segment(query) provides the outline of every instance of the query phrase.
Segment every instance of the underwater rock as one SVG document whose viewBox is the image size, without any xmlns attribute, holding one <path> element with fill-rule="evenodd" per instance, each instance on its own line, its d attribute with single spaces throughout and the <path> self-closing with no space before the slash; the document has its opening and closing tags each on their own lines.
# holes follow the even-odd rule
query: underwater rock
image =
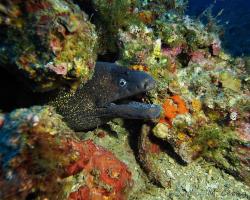
<svg viewBox="0 0 250 200">
<path fill-rule="evenodd" d="M 144 71 L 153 76 L 158 86 L 142 97 L 142 101 L 162 105 L 164 112 L 161 119 L 150 122 L 124 122 L 117 124 L 111 121 L 111 131 L 105 126 L 101 133 L 90 131 L 88 137 L 98 142 L 99 146 L 90 140 L 81 141 L 75 137 L 73 132 L 64 125 L 55 131 L 52 129 L 62 123 L 54 119 L 50 112 L 45 112 L 44 118 L 50 118 L 41 126 L 39 112 L 48 107 L 38 107 L 28 119 L 29 123 L 23 126 L 23 122 L 16 134 L 24 137 L 9 140 L 4 137 L 0 141 L 2 148 L 2 155 L 7 155 L 2 160 L 3 166 L 0 175 L 0 187 L 5 189 L 1 194 L 11 199 L 30 198 L 36 197 L 58 199 L 68 198 L 72 199 L 126 199 L 133 179 L 137 188 L 131 199 L 201 199 L 242 198 L 249 199 L 249 189 L 245 184 L 238 182 L 233 178 L 213 166 L 219 167 L 249 185 L 249 101 L 249 63 L 232 57 L 221 48 L 218 34 L 201 23 L 182 14 L 184 1 L 163 0 L 159 1 L 129 1 L 125 0 L 103 1 L 81 0 L 82 9 L 92 16 L 90 21 L 96 25 L 100 44 L 99 51 L 101 59 L 111 62 L 115 60 L 133 70 Z M 31 73 L 30 69 L 35 70 L 34 81 L 41 87 L 40 91 L 52 89 L 62 82 L 73 82 L 82 78 L 83 85 L 91 77 L 95 56 L 94 49 L 96 37 L 93 27 L 82 12 L 69 1 L 59 1 L 41 0 L 31 5 L 25 15 L 18 12 L 24 13 L 25 7 L 19 7 L 19 1 L 12 1 L 12 6 L 6 1 L 0 3 L 0 23 L 6 32 L 1 31 L 0 38 L 7 38 L 6 45 L 2 39 L 1 46 L 1 62 L 8 65 L 11 57 L 27 75 Z M 0 119 L 0 130 L 8 130 L 17 123 L 16 119 L 5 116 Z M 86 76 L 78 75 L 75 65 L 82 66 L 82 60 L 75 60 L 75 55 L 88 60 Z M 122 163 L 111 153 L 101 147 L 105 145 L 127 164 Z M 37 62 L 36 57 L 43 63 L 36 65 L 26 64 L 27 58 L 32 64 Z M 38 74 L 46 65 L 46 77 Z M 89 38 L 86 51 L 81 42 Z M 65 41 L 69 41 L 65 45 L 67 50 L 63 51 L 60 43 Z M 40 39 L 38 44 L 30 42 L 34 37 Z M 56 16 L 55 26 L 47 26 Z M 64 7 L 65 14 L 54 10 Z M 131 174 L 126 165 L 132 166 L 134 174 Z M 66 62 L 74 62 L 70 71 Z M 24 59 L 17 63 L 15 60 L 23 55 Z M 45 32 L 50 34 L 43 34 L 44 27 L 48 27 Z M 140 166 L 135 162 L 136 157 L 140 162 Z M 46 13 L 50 5 L 51 14 Z M 47 122 L 52 130 L 47 130 Z M 50 16 L 42 19 L 40 15 Z M 6 137 L 8 131 L 1 134 Z M 94 10 L 87 10 L 91 5 Z M 16 39 L 23 38 L 23 43 Z M 15 154 L 17 149 L 22 154 Z M 31 53 L 40 51 L 39 55 Z M 25 5 L 34 2 L 29 0 Z M 142 172 L 141 168 L 146 172 L 147 176 Z M 60 30 L 54 30 L 58 25 Z M 51 53 L 47 58 L 49 48 Z M 12 198 L 9 194 L 17 195 Z M 61 13 L 57 17 L 54 13 Z M 14 146 L 21 141 L 21 145 Z M 48 76 L 49 82 L 45 84 Z M 75 34 L 81 39 L 76 39 Z M 6 53 L 7 46 L 10 50 Z M 59 63 L 54 63 L 54 58 Z M 84 16 L 78 16 L 79 12 Z M 52 34 L 53 38 L 47 38 Z M 14 58 L 10 52 L 14 52 Z M 23 119 L 18 115 L 17 119 Z M 37 37 L 35 31 L 39 33 Z M 82 54 L 88 52 L 86 56 Z"/>
<path fill-rule="evenodd" d="M 145 124 L 142 127 L 141 133 L 138 142 L 138 147 L 139 151 L 138 154 L 139 160 L 141 164 L 149 179 L 150 180 L 155 184 L 161 187 L 168 188 L 170 183 L 168 179 L 165 175 L 161 173 L 161 169 L 159 167 L 154 161 L 161 151 L 162 151 L 160 145 L 155 142 L 149 137 L 151 132 L 151 127 Z"/>
<path fill-rule="evenodd" d="M 163 115 L 159 122 L 149 132 L 165 142 L 166 146 L 171 145 L 174 151 L 184 162 L 189 163 L 193 162 L 197 158 L 203 157 L 216 164 L 236 177 L 239 177 L 247 182 L 247 178 L 243 178 L 242 173 L 247 171 L 247 167 L 237 167 L 238 163 L 244 163 L 248 158 L 245 151 L 242 153 L 243 159 L 236 155 L 236 149 L 235 141 L 241 143 L 234 124 L 237 120 L 241 120 L 242 116 L 248 111 L 249 98 L 248 79 L 246 74 L 247 68 L 247 63 L 241 62 L 237 59 L 233 58 L 220 47 L 220 41 L 217 33 L 208 31 L 203 24 L 186 16 L 171 15 L 170 13 L 168 20 L 162 18 L 157 21 L 156 25 L 149 28 L 144 25 L 131 26 L 128 30 L 119 32 L 120 37 L 119 39 L 122 43 L 122 56 L 119 62 L 131 65 L 139 65 L 146 66 L 147 72 L 155 78 L 158 84 L 156 90 L 151 91 L 147 97 L 151 102 L 161 104 L 164 111 Z M 141 164 L 147 169 L 148 165 L 146 161 Z M 180 98 L 178 102 L 174 100 L 175 96 Z M 235 112 L 237 119 L 235 122 Z"/>
<path fill-rule="evenodd" d="M 97 38 L 95 31 L 95 27 L 88 20 L 88 16 L 77 6 L 71 2 L 62 0 L 60 1 L 42 0 L 36 1 L 32 0 L 24 1 L 16 1 L 1 1 L 0 6 L 1 7 L 0 14 L 0 62 L 1 66 L 16 74 L 17 77 L 28 83 L 28 86 L 37 91 L 43 91 L 52 89 L 66 83 L 70 84 L 78 82 L 85 82 L 90 79 L 93 74 L 96 56 L 95 50 Z"/>
<path fill-rule="evenodd" d="M 131 24 L 139 22 L 136 11 L 141 3 L 139 1 L 121 0 L 104 1 L 102 0 L 77 0 L 73 1 L 80 6 L 80 8 L 91 16 L 91 23 L 95 24 L 98 35 L 98 53 L 100 58 L 104 61 L 111 61 L 113 62 L 117 60 L 119 56 L 119 46 L 117 38 L 118 33 L 120 29 L 125 29 Z"/>
<path fill-rule="evenodd" d="M 150 27 L 155 25 L 156 21 L 163 18 L 168 14 L 165 13 L 178 14 L 183 13 L 185 8 L 186 2 L 182 1 L 169 0 L 153 1 L 142 1 L 134 0 L 136 1 L 124 0 L 115 0 L 109 1 L 95 0 L 91 1 L 87 0 L 77 0 L 76 3 L 78 3 L 82 10 L 86 11 L 91 17 L 91 21 L 96 25 L 99 38 L 99 44 L 98 53 L 101 58 L 108 59 L 114 61 L 118 59 L 122 59 L 123 56 L 121 55 L 124 49 L 123 45 L 119 40 L 120 31 L 130 32 L 131 27 L 140 27 L 145 25 Z"/>
<path fill-rule="evenodd" d="M 153 129 L 148 126 L 146 131 L 149 137 L 153 133 L 155 136 L 164 141 L 161 145 L 166 147 L 170 145 L 175 153 L 174 158 L 178 161 L 182 161 L 183 163 L 190 164 L 199 158 L 203 157 L 208 161 L 216 164 L 216 166 L 224 170 L 235 177 L 235 178 L 245 182 L 249 186 L 250 172 L 249 153 L 250 151 L 249 146 L 250 142 L 249 137 L 249 129 L 244 125 L 236 129 L 239 131 L 233 131 L 226 127 L 222 128 L 215 124 L 204 125 L 199 127 L 194 122 L 192 125 L 184 123 L 185 120 L 180 120 L 182 126 L 185 124 L 184 128 L 178 127 L 178 124 L 173 124 L 173 128 L 168 128 L 165 124 L 159 123 Z M 148 158 L 151 153 L 145 153 L 144 157 L 148 159 L 143 159 L 143 166 L 151 170 L 149 174 L 159 174 L 156 167 L 151 164 L 153 161 L 152 159 L 149 163 Z M 145 145 L 140 145 L 139 149 L 145 149 Z M 145 133 L 145 127 L 141 134 L 141 138 Z M 158 178 L 157 180 L 162 180 Z"/>
<path fill-rule="evenodd" d="M 66 199 L 78 199 L 77 196 L 81 195 L 82 188 L 88 191 L 89 199 L 99 196 L 100 197 L 106 196 L 107 198 L 120 199 L 125 198 L 132 183 L 131 178 L 131 174 L 125 164 L 120 161 L 110 152 L 99 146 L 94 144 L 92 140 L 81 141 L 76 137 L 73 131 L 68 128 L 62 120 L 60 115 L 56 114 L 51 107 L 44 107 L 36 106 L 29 109 L 19 109 L 3 116 L 4 125 L 0 129 L 0 139 L 1 149 L 0 147 L 1 162 L 0 185 L 2 189 L 0 196 L 1 199 L 24 199 L 31 198 Z"/>
<path fill-rule="evenodd" d="M 117 47 L 118 45 L 117 40 L 117 36 L 119 29 L 124 28 L 126 28 L 129 24 L 133 23 L 132 21 L 136 19 L 135 16 L 134 10 L 136 1 L 124 0 L 105 1 L 99 0 L 93 0 L 92 3 L 93 7 L 96 12 L 96 19 L 94 23 L 96 24 L 99 35 L 101 39 L 100 40 L 100 46 L 99 53 L 101 54 L 110 53 L 114 54 L 118 51 Z"/>
<path fill-rule="evenodd" d="M 147 132 L 148 128 L 145 129 L 148 138 L 143 137 L 144 144 L 146 145 L 142 151 L 142 158 L 148 159 L 148 164 L 151 174 L 155 173 L 156 177 L 164 184 L 165 188 L 158 186 L 161 184 L 156 184 L 151 177 L 150 181 L 142 170 L 144 166 L 142 162 L 138 162 L 139 158 L 138 149 L 133 146 L 138 144 L 137 137 L 141 128 L 140 124 L 120 119 L 115 119 L 108 123 L 108 126 L 84 133 L 77 133 L 81 138 L 85 140 L 91 139 L 97 144 L 104 146 L 108 150 L 113 152 L 120 160 L 127 164 L 132 173 L 132 176 L 134 183 L 127 199 L 137 199 L 156 200 L 169 199 L 173 198 L 182 200 L 191 199 L 238 199 L 239 197 L 249 199 L 250 195 L 249 187 L 248 187 L 243 183 L 236 180 L 233 177 L 217 168 L 212 164 L 201 159 L 198 160 L 186 165 L 176 161 L 176 155 L 170 153 L 170 145 L 167 145 L 163 142 Z M 152 126 L 149 122 L 146 127 Z M 98 137 L 101 135 L 105 135 L 105 137 Z M 148 173 L 145 167 L 144 171 Z M 110 126 L 111 130 L 106 127 Z"/>
<path fill-rule="evenodd" d="M 64 167 L 69 165 L 70 161 L 73 161 L 74 153 L 63 144 L 63 140 L 73 137 L 72 132 L 61 120 L 60 116 L 54 113 L 53 109 L 49 107 L 41 107 L 37 106 L 29 109 L 20 109 L 4 115 L 4 124 L 0 130 L 0 140 L 1 146 L 0 150 L 1 160 L 1 171 L 0 184 L 2 189 L 0 195 L 0 199 L 25 199 L 29 196 L 38 195 L 44 198 L 48 196 L 56 198 L 66 198 L 62 192 L 63 188 L 68 184 L 61 179 L 64 172 Z"/>
<path fill-rule="evenodd" d="M 81 143 L 75 144 L 76 148 L 80 154 L 80 159 L 67 167 L 67 172 L 69 175 L 73 175 L 77 173 L 81 170 L 84 175 L 83 182 L 85 183 L 75 191 L 70 193 L 69 198 L 70 200 L 87 199 L 85 200 L 100 199 L 125 199 L 129 189 L 132 185 L 132 176 L 126 165 L 120 161 L 110 152 L 101 147 L 96 145 L 90 140 L 87 140 Z M 85 146 L 81 145 L 85 143 Z"/>
</svg>

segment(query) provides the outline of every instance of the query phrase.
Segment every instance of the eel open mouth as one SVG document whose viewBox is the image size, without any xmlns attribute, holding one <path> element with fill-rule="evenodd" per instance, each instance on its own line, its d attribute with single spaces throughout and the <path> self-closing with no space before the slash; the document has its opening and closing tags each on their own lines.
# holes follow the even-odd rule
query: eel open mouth
<svg viewBox="0 0 250 200">
<path fill-rule="evenodd" d="M 132 100 L 127 99 L 125 100 L 120 100 L 109 104 L 106 108 L 108 112 L 117 117 L 119 117 L 129 119 L 156 119 L 160 117 L 161 109 L 161 108 L 159 105 L 143 103 L 143 102 L 134 101 Z"/>
<path fill-rule="evenodd" d="M 154 119 L 159 118 L 161 111 L 161 107 L 157 105 L 153 104 L 147 104 L 139 102 L 135 102 L 133 101 L 126 104 L 118 104 L 112 103 L 107 107 L 109 111 L 118 117 L 130 119 Z"/>
<path fill-rule="evenodd" d="M 120 66 L 116 64 L 101 62 L 97 62 L 96 67 L 94 78 L 92 80 L 94 84 L 99 83 L 99 80 L 109 80 L 107 77 L 112 77 L 108 83 L 108 81 L 104 84 L 103 91 L 99 90 L 100 94 L 106 94 L 104 95 L 98 95 L 97 106 L 99 110 L 102 117 L 117 117 L 131 119 L 155 119 L 159 117 L 161 112 L 161 107 L 157 105 L 151 104 L 147 104 L 147 102 L 142 102 L 141 95 L 145 96 L 146 92 L 147 92 L 155 88 L 157 82 L 148 73 L 140 71 L 132 70 Z M 95 87 L 100 89 L 100 84 Z M 139 102 L 137 102 L 138 98 L 139 94 Z M 135 103 L 134 99 L 137 98 Z"/>
</svg>

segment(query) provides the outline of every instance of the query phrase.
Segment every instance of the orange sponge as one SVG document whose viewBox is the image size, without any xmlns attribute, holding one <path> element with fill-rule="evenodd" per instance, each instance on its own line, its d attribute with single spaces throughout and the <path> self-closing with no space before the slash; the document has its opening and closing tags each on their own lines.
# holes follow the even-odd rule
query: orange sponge
<svg viewBox="0 0 250 200">
<path fill-rule="evenodd" d="M 162 105 L 164 112 L 164 118 L 161 118 L 160 121 L 162 123 L 168 123 L 171 127 L 172 123 L 172 120 L 179 114 L 184 114 L 188 112 L 185 101 L 178 95 L 175 95 L 165 100 L 164 104 Z"/>
</svg>

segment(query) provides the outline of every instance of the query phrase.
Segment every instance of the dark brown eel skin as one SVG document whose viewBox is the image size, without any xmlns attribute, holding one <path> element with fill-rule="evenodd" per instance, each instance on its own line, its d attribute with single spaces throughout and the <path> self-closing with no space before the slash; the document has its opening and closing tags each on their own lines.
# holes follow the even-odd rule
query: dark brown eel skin
<svg viewBox="0 0 250 200">
<path fill-rule="evenodd" d="M 116 101 L 124 99 L 142 93 L 149 91 L 155 87 L 155 81 L 150 75 L 144 72 L 132 70 L 118 65 L 114 63 L 100 62 L 96 62 L 95 71 L 92 79 L 85 84 L 80 85 L 78 89 L 74 92 L 70 92 L 66 89 L 62 89 L 55 95 L 49 97 L 46 101 L 46 103 L 55 107 L 57 112 L 63 116 L 69 127 L 70 127 L 76 131 L 80 131 L 94 128 L 105 123 L 111 119 L 117 117 L 131 119 L 154 119 L 159 117 L 161 110 L 160 106 L 130 101 L 132 102 L 125 103 L 116 103 Z"/>
<path fill-rule="evenodd" d="M 3 82 L 0 87 L 4 94 L 0 97 L 0 108 L 5 112 L 9 112 L 14 109 L 18 108 L 29 107 L 35 105 L 50 105 L 54 107 L 58 113 L 62 115 L 68 126 L 76 131 L 81 131 L 91 129 L 99 126 L 116 117 L 132 119 L 154 119 L 159 117 L 161 110 L 159 106 L 152 104 L 148 104 L 131 101 L 125 98 L 149 91 L 155 87 L 155 81 L 150 75 L 144 72 L 132 70 L 118 65 L 114 63 L 102 62 L 96 62 L 95 71 L 91 80 L 84 84 L 80 84 L 77 90 L 73 91 L 70 87 L 63 86 L 57 89 L 41 93 L 35 92 L 21 81 L 15 83 L 15 76 L 11 78 L 13 85 L 7 89 L 3 89 L 6 85 L 3 79 L 0 82 Z M 9 82 L 9 80 L 4 80 Z"/>
</svg>

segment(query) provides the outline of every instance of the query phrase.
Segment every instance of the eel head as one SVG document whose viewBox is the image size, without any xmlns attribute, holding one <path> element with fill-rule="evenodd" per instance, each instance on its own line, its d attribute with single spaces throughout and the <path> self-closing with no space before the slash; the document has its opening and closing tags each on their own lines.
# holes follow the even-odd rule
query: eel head
<svg viewBox="0 0 250 200">
<path fill-rule="evenodd" d="M 116 117 L 136 119 L 154 119 L 159 117 L 161 110 L 160 106 L 152 104 L 147 104 L 139 102 L 127 101 L 127 104 L 123 101 L 132 96 L 146 92 L 154 88 L 156 84 L 154 79 L 148 74 L 144 72 L 132 70 L 118 65 L 113 63 L 97 62 L 94 76 L 89 83 L 89 91 L 96 91 L 93 94 L 95 102 L 96 107 L 101 110 L 104 115 L 112 117 Z"/>
</svg>

